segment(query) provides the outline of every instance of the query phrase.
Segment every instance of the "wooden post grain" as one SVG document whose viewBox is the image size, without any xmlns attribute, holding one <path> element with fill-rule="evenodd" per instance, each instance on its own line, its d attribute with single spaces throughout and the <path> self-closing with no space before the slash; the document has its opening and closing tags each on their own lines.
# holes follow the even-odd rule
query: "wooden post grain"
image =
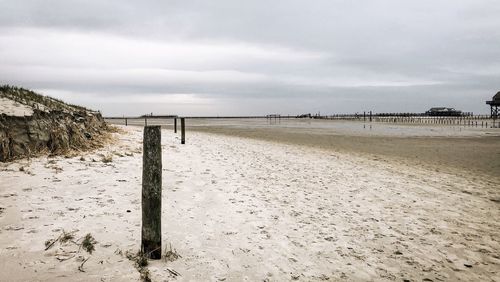
<svg viewBox="0 0 500 282">
<path fill-rule="evenodd" d="M 141 246 L 141 251 L 147 258 L 154 259 L 161 259 L 162 248 L 161 247 L 161 213 L 162 205 L 161 201 L 162 197 L 162 166 L 161 143 L 161 126 L 144 126 L 143 149 L 143 163 L 142 186 L 142 223 Z"/>
<path fill-rule="evenodd" d="M 185 144 L 185 118 L 181 118 L 181 144 Z"/>
</svg>

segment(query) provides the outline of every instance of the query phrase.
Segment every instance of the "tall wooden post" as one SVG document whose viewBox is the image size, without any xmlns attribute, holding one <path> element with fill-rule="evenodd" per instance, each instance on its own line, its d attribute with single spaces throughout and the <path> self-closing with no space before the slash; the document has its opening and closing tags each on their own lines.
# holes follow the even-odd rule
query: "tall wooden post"
<svg viewBox="0 0 500 282">
<path fill-rule="evenodd" d="M 177 133 L 177 119 L 178 118 L 174 117 L 174 133 Z"/>
<path fill-rule="evenodd" d="M 185 118 L 181 118 L 181 144 L 185 144 Z"/>
<path fill-rule="evenodd" d="M 141 246 L 141 250 L 144 255 L 151 259 L 161 259 L 162 248 L 161 247 L 161 213 L 162 205 L 161 201 L 162 197 L 162 166 L 161 143 L 161 126 L 144 126 L 143 149 L 143 163 L 142 186 L 142 223 Z"/>
</svg>

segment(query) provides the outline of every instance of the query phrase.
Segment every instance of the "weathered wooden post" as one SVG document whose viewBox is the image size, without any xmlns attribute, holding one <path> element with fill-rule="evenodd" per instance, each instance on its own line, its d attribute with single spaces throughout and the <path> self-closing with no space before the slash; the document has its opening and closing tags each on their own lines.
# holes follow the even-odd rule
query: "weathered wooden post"
<svg viewBox="0 0 500 282">
<path fill-rule="evenodd" d="M 372 122 L 372 111 L 370 111 L 370 114 L 369 121 Z"/>
<path fill-rule="evenodd" d="M 178 118 L 174 117 L 174 133 L 177 133 L 177 119 Z"/>
<path fill-rule="evenodd" d="M 128 126 L 128 121 L 126 117 L 125 120 L 125 125 Z"/>
<path fill-rule="evenodd" d="M 161 247 L 161 213 L 162 205 L 161 201 L 162 197 L 162 166 L 161 143 L 161 126 L 144 126 L 143 149 L 143 163 L 142 186 L 142 223 L 141 246 L 141 251 L 147 258 L 154 259 L 161 259 L 162 248 Z"/>
<path fill-rule="evenodd" d="M 181 144 L 185 144 L 185 118 L 181 118 Z"/>
<path fill-rule="evenodd" d="M 364 111 L 363 115 L 363 119 L 366 123 L 366 111 Z"/>
</svg>

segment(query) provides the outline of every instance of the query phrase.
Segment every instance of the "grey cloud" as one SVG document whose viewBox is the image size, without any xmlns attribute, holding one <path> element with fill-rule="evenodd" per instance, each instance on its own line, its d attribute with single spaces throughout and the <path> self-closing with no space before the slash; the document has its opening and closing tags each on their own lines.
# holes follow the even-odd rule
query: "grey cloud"
<svg viewBox="0 0 500 282">
<path fill-rule="evenodd" d="M 500 17 L 500 4 L 497 0 L 347 1 L 336 0 L 308 1 L 287 0 L 277 1 L 93 1 L 4 1 L 0 3 L 0 75 L 3 83 L 12 83 L 44 90 L 46 94 L 61 95 L 73 102 L 92 104 L 110 114 L 119 114 L 125 107 L 117 109 L 100 97 L 126 97 L 150 94 L 159 97 L 178 94 L 192 94 L 210 100 L 210 104 L 193 107 L 193 114 L 213 113 L 231 109 L 235 112 L 290 111 L 355 112 L 365 108 L 381 111 L 422 111 L 433 105 L 455 106 L 467 111 L 488 112 L 483 101 L 500 89 Z M 147 73 L 138 75 L 136 69 L 152 69 L 151 76 Z M 177 75 L 158 75 L 163 71 L 177 71 Z M 172 48 L 176 44 L 185 48 Z"/>
</svg>

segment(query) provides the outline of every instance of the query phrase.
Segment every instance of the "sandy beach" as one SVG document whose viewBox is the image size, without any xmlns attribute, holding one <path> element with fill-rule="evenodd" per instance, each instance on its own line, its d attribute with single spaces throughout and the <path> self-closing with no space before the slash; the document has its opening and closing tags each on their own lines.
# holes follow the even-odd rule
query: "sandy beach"
<svg viewBox="0 0 500 282">
<path fill-rule="evenodd" d="M 181 257 L 174 261 L 150 261 L 149 270 L 153 281 L 325 281 L 499 281 L 500 195 L 497 179 L 481 177 L 482 172 L 459 174 L 437 170 L 433 167 L 355 152 L 300 145 L 296 142 L 281 142 L 208 133 L 188 131 L 186 145 L 180 145 L 179 137 L 170 130 L 162 130 L 163 166 L 163 246 L 172 246 Z M 115 133 L 117 142 L 95 152 L 65 157 L 43 157 L 0 164 L 0 281 L 139 281 L 139 274 L 125 253 L 138 251 L 140 247 L 142 143 L 142 127 L 122 127 L 125 133 Z M 74 234 L 75 242 L 89 232 L 98 241 L 92 254 L 83 251 L 75 243 L 57 243 L 45 252 L 45 241 L 59 237 L 63 230 Z"/>
<path fill-rule="evenodd" d="M 335 152 L 361 154 L 370 159 L 376 158 L 416 166 L 424 166 L 430 169 L 452 173 L 458 176 L 473 175 L 478 178 L 491 179 L 500 185 L 500 132 L 497 128 L 421 124 L 397 124 L 373 122 L 316 120 L 310 119 L 273 120 L 259 119 L 188 119 L 186 122 L 187 130 L 247 138 L 323 149 Z M 155 124 L 167 129 L 173 129 L 172 119 L 149 119 L 148 124 Z M 128 125 L 143 126 L 145 119 L 129 119 Z M 124 124 L 124 120 L 107 120 L 115 124 Z"/>
<path fill-rule="evenodd" d="M 397 1 L 130 1 L 2 1 L 0 16 L 0 282 L 133 281 L 141 282 L 340 281 L 413 282 L 468 281 L 500 282 L 500 75 L 500 0 Z"/>
</svg>

